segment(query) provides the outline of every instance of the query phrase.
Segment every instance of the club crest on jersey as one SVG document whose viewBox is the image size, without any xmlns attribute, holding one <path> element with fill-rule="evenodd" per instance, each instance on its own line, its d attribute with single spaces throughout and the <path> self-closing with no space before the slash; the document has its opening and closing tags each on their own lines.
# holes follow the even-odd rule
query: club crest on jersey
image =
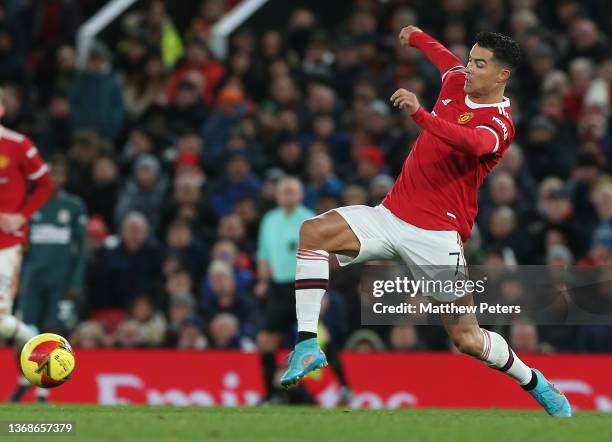
<svg viewBox="0 0 612 442">
<path fill-rule="evenodd" d="M 7 167 L 10 163 L 10 159 L 8 156 L 4 155 L 0 155 L 0 169 L 3 169 Z"/>
<path fill-rule="evenodd" d="M 462 113 L 457 119 L 457 122 L 460 124 L 464 124 L 470 121 L 474 116 L 475 115 L 471 112 L 464 112 L 466 113 Z"/>
<path fill-rule="evenodd" d="M 70 213 L 69 211 L 65 209 L 60 209 L 62 210 L 59 210 L 57 218 L 59 223 L 63 224 L 67 224 L 70 220 Z"/>
</svg>

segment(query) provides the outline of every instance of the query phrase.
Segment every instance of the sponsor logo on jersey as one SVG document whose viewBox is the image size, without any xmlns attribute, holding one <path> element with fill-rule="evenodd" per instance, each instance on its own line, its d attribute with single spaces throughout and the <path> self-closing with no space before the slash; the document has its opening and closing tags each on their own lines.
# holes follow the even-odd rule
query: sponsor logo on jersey
<svg viewBox="0 0 612 442">
<path fill-rule="evenodd" d="M 508 137 L 508 130 L 505 124 L 500 118 L 496 117 L 492 117 L 492 120 L 498 124 L 501 128 L 503 132 L 503 137 L 504 141 L 506 141 Z"/>
<path fill-rule="evenodd" d="M 0 169 L 3 169 L 7 167 L 10 163 L 10 159 L 8 156 L 4 155 L 0 155 Z"/>
<path fill-rule="evenodd" d="M 471 112 L 464 112 L 466 113 L 462 113 L 457 119 L 457 122 L 460 124 L 464 124 L 470 121 L 474 116 L 475 115 Z"/>
<path fill-rule="evenodd" d="M 31 226 L 30 241 L 33 244 L 56 244 L 65 245 L 70 243 L 71 237 L 71 231 L 70 227 L 60 227 L 50 224 L 39 224 Z"/>
<path fill-rule="evenodd" d="M 441 100 L 444 105 L 446 106 L 453 100 L 451 99 L 445 99 Z"/>
</svg>

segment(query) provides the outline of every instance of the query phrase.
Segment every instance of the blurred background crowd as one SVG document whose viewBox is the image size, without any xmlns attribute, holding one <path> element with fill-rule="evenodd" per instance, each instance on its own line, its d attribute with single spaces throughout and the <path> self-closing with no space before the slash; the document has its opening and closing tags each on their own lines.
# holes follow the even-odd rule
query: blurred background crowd
<svg viewBox="0 0 612 442">
<path fill-rule="evenodd" d="M 389 106 L 389 97 L 400 86 L 417 93 L 425 109 L 431 109 L 440 87 L 439 74 L 417 49 L 399 47 L 397 36 L 402 27 L 414 23 L 440 40 L 465 62 L 477 31 L 488 30 L 510 34 L 524 49 L 524 63 L 514 74 L 508 91 L 517 135 L 512 147 L 481 189 L 478 220 L 467 249 L 470 264 L 503 265 L 592 265 L 609 263 L 612 256 L 612 148 L 610 108 L 612 101 L 612 4 L 605 0 L 386 0 L 338 1 L 342 19 L 333 29 L 324 23 L 326 11 L 295 6 L 278 28 L 247 23 L 230 37 L 228 59 L 216 59 L 210 49 L 210 28 L 239 1 L 230 0 L 138 1 L 95 45 L 84 68 L 76 66 L 75 30 L 105 2 L 93 0 L 12 0 L 0 5 L 0 80 L 6 112 L 1 124 L 30 136 L 53 169 L 55 183 L 82 201 L 88 218 L 82 255 L 83 281 L 70 288 L 56 318 L 35 325 L 67 332 L 75 346 L 88 347 L 252 348 L 262 324 L 267 297 L 256 272 L 261 217 L 277 206 L 276 186 L 287 175 L 298 177 L 303 187 L 303 206 L 318 214 L 342 205 L 379 203 L 393 183 L 419 131 L 412 120 Z M 436 328 L 407 326 L 362 328 L 358 292 L 360 266 L 339 270 L 333 264 L 330 289 L 324 304 L 324 328 L 344 348 L 364 351 L 449 349 L 444 332 Z M 612 328 L 604 326 L 540 327 L 524 321 L 502 329 L 515 351 L 612 351 Z"/>
</svg>

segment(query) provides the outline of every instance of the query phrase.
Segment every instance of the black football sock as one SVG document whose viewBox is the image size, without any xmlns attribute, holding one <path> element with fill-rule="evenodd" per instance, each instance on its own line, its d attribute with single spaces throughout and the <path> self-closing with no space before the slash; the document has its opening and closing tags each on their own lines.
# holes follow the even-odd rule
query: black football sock
<svg viewBox="0 0 612 442">
<path fill-rule="evenodd" d="M 525 385 L 521 387 L 525 390 L 528 391 L 529 391 L 533 390 L 537 385 L 537 376 L 533 370 L 531 370 L 532 376 L 531 380 Z"/>
<path fill-rule="evenodd" d="M 298 334 L 297 339 L 297 343 L 299 343 L 308 339 L 314 338 L 318 337 L 316 333 L 301 331 L 299 331 Z"/>
</svg>

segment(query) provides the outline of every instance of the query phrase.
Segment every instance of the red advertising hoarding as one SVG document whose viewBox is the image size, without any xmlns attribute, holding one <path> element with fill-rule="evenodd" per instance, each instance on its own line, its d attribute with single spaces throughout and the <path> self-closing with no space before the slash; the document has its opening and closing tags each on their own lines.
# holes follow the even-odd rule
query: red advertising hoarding
<svg viewBox="0 0 612 442">
<path fill-rule="evenodd" d="M 120 350 L 76 350 L 76 368 L 72 380 L 51 391 L 51 401 L 65 403 L 136 404 L 211 405 L 239 406 L 256 404 L 262 397 L 263 386 L 258 354 L 228 351 Z M 465 408 L 536 408 L 537 404 L 508 377 L 469 357 L 446 353 L 343 353 L 342 358 L 348 380 L 355 394 L 352 406 L 375 408 L 420 407 Z M 575 409 L 594 409 L 612 412 L 612 355 L 524 355 L 525 362 L 540 369 L 567 395 Z M 331 407 L 337 404 L 339 386 L 331 369 L 327 369 L 307 379 L 306 386 L 322 406 Z M 15 385 L 13 381 L 17 375 L 14 352 L 4 348 L 0 353 L 1 374 L 3 381 L 0 385 L 0 400 L 8 396 Z"/>
</svg>

